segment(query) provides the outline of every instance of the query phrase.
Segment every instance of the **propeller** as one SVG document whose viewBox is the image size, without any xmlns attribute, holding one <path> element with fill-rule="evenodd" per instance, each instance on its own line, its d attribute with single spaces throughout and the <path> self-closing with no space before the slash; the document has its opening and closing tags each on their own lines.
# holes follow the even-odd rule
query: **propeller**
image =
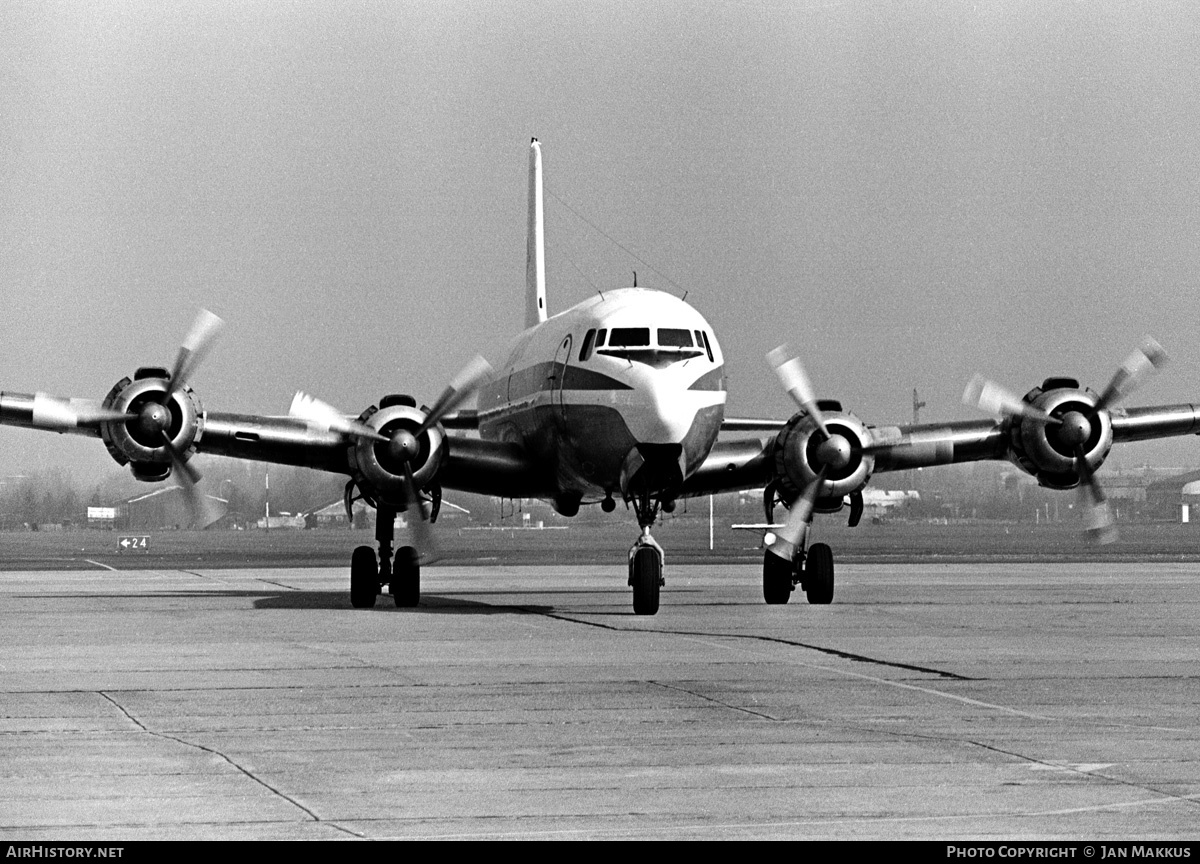
<svg viewBox="0 0 1200 864">
<path fill-rule="evenodd" d="M 813 419 L 824 438 L 828 440 L 830 436 L 826 427 L 823 416 L 816 402 L 811 384 L 798 357 L 791 356 L 787 345 L 781 345 L 768 353 L 767 358 L 785 389 L 801 409 L 808 413 Z"/>
<path fill-rule="evenodd" d="M 299 390 L 295 395 L 289 409 L 289 415 L 295 418 L 304 420 L 314 427 L 340 432 L 349 436 L 382 442 L 387 442 L 391 440 L 366 424 L 348 418 L 331 405 Z"/>
<path fill-rule="evenodd" d="M 208 353 L 223 324 L 223 320 L 208 310 L 201 309 L 181 347 L 171 374 L 170 384 L 164 403 L 183 387 L 188 379 Z"/>
<path fill-rule="evenodd" d="M 967 385 L 963 395 L 963 403 L 975 407 L 988 413 L 1005 417 L 1018 416 L 1038 423 L 1049 424 L 1060 423 L 1058 419 L 1030 405 L 1000 385 L 986 379 L 981 374 L 976 374 Z"/>
<path fill-rule="evenodd" d="M 162 435 L 164 445 L 167 450 L 175 475 L 183 492 L 185 502 L 193 525 L 202 529 L 221 518 L 223 510 L 215 501 L 204 494 L 197 486 L 202 475 L 184 459 L 183 455 L 171 440 L 167 433 L 163 430 Z"/>
<path fill-rule="evenodd" d="M 799 407 L 811 417 L 823 439 L 814 454 L 814 461 L 819 467 L 815 479 L 802 490 L 800 496 L 793 502 L 786 522 L 768 549 L 779 557 L 792 561 L 795 549 L 802 541 L 811 522 L 815 504 L 826 476 L 831 471 L 837 471 L 849 464 L 852 455 L 851 444 L 843 435 L 830 432 L 815 397 L 813 388 L 799 358 L 791 354 L 787 345 L 781 345 L 767 354 L 767 360 L 774 369 L 782 385 Z"/>
<path fill-rule="evenodd" d="M 805 488 L 801 494 L 793 503 L 785 523 L 776 533 L 776 539 L 767 547 L 770 552 L 787 561 L 794 560 L 796 547 L 800 545 L 810 525 L 816 500 L 827 471 L 823 465 L 818 472 L 816 479 Z"/>
<path fill-rule="evenodd" d="M 492 367 L 482 356 L 477 355 L 467 363 L 451 381 L 439 398 L 416 433 L 418 437 L 436 424 L 447 414 L 458 406 L 477 390 L 493 373 Z"/>
<path fill-rule="evenodd" d="M 1084 512 L 1085 530 L 1089 537 L 1099 544 L 1109 544 L 1116 540 L 1118 534 L 1111 511 L 1101 487 L 1095 479 L 1094 473 L 1088 464 L 1081 446 L 1077 446 L 1075 453 L 1076 464 L 1080 477 L 1079 493 L 1080 505 Z"/>
<path fill-rule="evenodd" d="M 1092 539 L 1101 544 L 1112 543 L 1117 537 L 1117 529 L 1103 490 L 1086 458 L 1084 445 L 1092 435 L 1093 425 L 1100 413 L 1108 410 L 1129 395 L 1168 360 L 1165 350 L 1152 338 L 1146 337 L 1141 346 L 1125 359 L 1093 406 L 1084 410 L 1067 411 L 1057 418 L 1028 404 L 1000 386 L 976 374 L 964 392 L 963 402 L 994 414 L 1005 416 L 1017 416 L 1039 423 L 1057 425 L 1056 437 L 1073 450 L 1075 468 L 1079 478 L 1080 505 L 1084 512 L 1085 530 Z"/>
<path fill-rule="evenodd" d="M 397 429 L 388 436 L 359 421 L 348 418 L 332 406 L 300 391 L 295 395 L 288 414 L 317 427 L 340 432 L 354 438 L 386 443 L 390 457 L 403 466 L 403 500 L 399 509 L 405 513 L 411 508 L 416 509 L 416 517 L 408 520 L 414 546 L 423 554 L 433 550 L 436 545 L 430 522 L 428 503 L 421 495 L 414 478 L 413 461 L 420 454 L 420 438 L 479 388 L 492 375 L 492 368 L 482 356 L 476 356 L 455 376 L 415 432 L 404 428 Z"/>
<path fill-rule="evenodd" d="M 1103 392 L 1092 411 L 1093 416 L 1101 410 L 1105 410 L 1131 394 L 1148 376 L 1165 364 L 1168 358 L 1164 349 L 1154 340 L 1147 336 L 1140 347 L 1129 355 L 1118 369 L 1113 378 Z"/>
<path fill-rule="evenodd" d="M 123 422 L 136 418 L 137 414 L 102 407 L 93 402 L 57 397 L 43 393 L 37 393 L 34 397 L 32 412 L 32 422 L 37 428 L 66 430 L 82 425 L 92 425 L 104 422 Z"/>
<path fill-rule="evenodd" d="M 194 320 L 177 356 L 166 393 L 158 400 L 146 401 L 137 413 L 124 422 L 137 424 L 140 430 L 150 438 L 159 437 L 167 453 L 174 472 L 178 478 L 193 525 L 202 529 L 221 517 L 220 509 L 197 486 L 202 476 L 196 468 L 188 463 L 183 454 L 173 442 L 168 431 L 172 420 L 169 404 L 175 394 L 185 387 L 188 380 L 209 351 L 223 324 L 222 319 L 206 309 L 201 309 Z"/>
</svg>

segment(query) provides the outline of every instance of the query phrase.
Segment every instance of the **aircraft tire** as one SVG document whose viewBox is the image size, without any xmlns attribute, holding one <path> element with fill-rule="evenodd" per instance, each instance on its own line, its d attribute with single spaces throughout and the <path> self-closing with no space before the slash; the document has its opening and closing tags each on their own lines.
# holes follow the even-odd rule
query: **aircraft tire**
<svg viewBox="0 0 1200 864">
<path fill-rule="evenodd" d="M 369 546 L 357 546 L 353 553 L 351 562 L 350 585 L 350 600 L 353 608 L 373 608 L 379 591 L 378 568 L 374 549 Z"/>
<path fill-rule="evenodd" d="M 632 572 L 633 606 L 636 615 L 655 615 L 659 609 L 662 560 L 658 550 L 648 546 L 643 546 L 636 551 L 631 563 Z"/>
<path fill-rule="evenodd" d="M 785 604 L 789 601 L 793 588 L 793 563 L 782 558 L 767 550 L 764 554 L 763 573 L 763 594 L 766 603 L 772 605 Z"/>
<path fill-rule="evenodd" d="M 397 551 L 393 563 L 393 573 L 390 589 L 397 607 L 404 608 L 416 607 L 419 603 L 420 595 L 420 571 L 419 554 L 413 546 L 403 546 Z"/>
<path fill-rule="evenodd" d="M 808 549 L 804 578 L 804 586 L 808 602 L 815 605 L 826 605 L 832 603 L 834 592 L 834 565 L 832 551 L 828 545 L 823 543 L 815 543 Z"/>
</svg>

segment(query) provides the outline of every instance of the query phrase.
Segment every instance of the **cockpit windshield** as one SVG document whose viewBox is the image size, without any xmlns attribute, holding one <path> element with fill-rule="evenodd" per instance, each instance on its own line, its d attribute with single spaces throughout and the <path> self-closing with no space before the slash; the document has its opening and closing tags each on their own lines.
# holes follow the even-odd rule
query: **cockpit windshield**
<svg viewBox="0 0 1200 864">
<path fill-rule="evenodd" d="M 706 354 L 702 334 L 697 330 L 695 342 L 691 330 L 684 328 L 625 327 L 612 329 L 608 334 L 607 345 L 603 344 L 603 331 L 596 336 L 595 347 L 596 353 L 642 363 L 659 368 Z"/>
<path fill-rule="evenodd" d="M 658 328 L 658 343 L 660 347 L 670 347 L 689 348 L 693 347 L 692 335 L 690 331 L 686 329 L 666 328 Z"/>
<path fill-rule="evenodd" d="M 650 346 L 650 328 L 613 328 L 609 337 L 608 345 L 613 347 L 638 346 Z"/>
</svg>

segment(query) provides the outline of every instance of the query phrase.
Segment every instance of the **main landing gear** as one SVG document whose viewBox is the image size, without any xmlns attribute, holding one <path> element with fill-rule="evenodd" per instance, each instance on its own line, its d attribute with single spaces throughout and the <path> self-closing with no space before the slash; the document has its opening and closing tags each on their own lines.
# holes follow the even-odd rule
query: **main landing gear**
<svg viewBox="0 0 1200 864">
<path fill-rule="evenodd" d="M 769 550 L 764 552 L 763 576 L 763 591 L 766 604 L 782 604 L 787 603 L 794 588 L 798 585 L 803 589 L 810 604 L 825 605 L 832 603 L 834 593 L 834 562 L 831 548 L 825 543 L 815 543 L 806 550 L 797 548 L 795 557 L 790 561 Z"/>
<path fill-rule="evenodd" d="M 401 546 L 393 558 L 392 548 L 396 510 L 381 506 L 377 510 L 376 539 L 378 546 L 378 563 L 376 559 L 375 550 L 365 545 L 357 547 L 352 555 L 350 595 L 352 608 L 372 608 L 385 584 L 397 607 L 417 607 L 420 597 L 420 567 L 418 550 L 411 546 Z"/>
</svg>

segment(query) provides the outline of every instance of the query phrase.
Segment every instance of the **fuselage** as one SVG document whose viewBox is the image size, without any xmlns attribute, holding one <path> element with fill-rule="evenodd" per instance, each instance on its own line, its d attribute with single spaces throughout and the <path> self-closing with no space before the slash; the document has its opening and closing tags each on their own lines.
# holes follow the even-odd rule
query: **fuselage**
<svg viewBox="0 0 1200 864">
<path fill-rule="evenodd" d="M 726 396 L 722 352 L 711 327 L 699 312 L 678 297 L 651 289 L 627 288 L 599 294 L 523 332 L 515 339 L 495 380 L 481 391 L 478 404 L 480 437 L 519 444 L 543 464 L 561 500 L 593 500 L 611 495 L 649 494 L 667 499 L 705 459 L 715 441 L 723 419 Z"/>
</svg>

